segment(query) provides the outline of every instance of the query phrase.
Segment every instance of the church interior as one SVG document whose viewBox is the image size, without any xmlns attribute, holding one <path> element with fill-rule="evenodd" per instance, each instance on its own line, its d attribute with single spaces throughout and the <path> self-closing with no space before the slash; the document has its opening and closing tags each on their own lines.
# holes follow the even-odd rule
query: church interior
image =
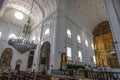
<svg viewBox="0 0 120 80">
<path fill-rule="evenodd" d="M 0 0 L 0 80 L 119 80 L 120 78 L 120 35 L 119 37 L 120 31 L 120 14 L 119 16 L 120 10 L 119 11 L 120 4 L 120 0 L 62 0 Z"/>
</svg>

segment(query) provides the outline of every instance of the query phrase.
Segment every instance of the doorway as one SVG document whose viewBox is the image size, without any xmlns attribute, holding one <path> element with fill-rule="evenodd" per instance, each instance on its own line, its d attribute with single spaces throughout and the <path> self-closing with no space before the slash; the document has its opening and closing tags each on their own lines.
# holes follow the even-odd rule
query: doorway
<svg viewBox="0 0 120 80">
<path fill-rule="evenodd" d="M 41 48 L 40 59 L 40 72 L 44 74 L 46 74 L 46 70 L 47 72 L 49 70 L 50 58 L 50 44 L 47 40 L 46 42 L 44 42 Z"/>
<path fill-rule="evenodd" d="M 15 70 L 18 71 L 20 71 L 20 64 L 16 64 Z"/>
<path fill-rule="evenodd" d="M 20 59 L 19 58 L 16 62 L 15 70 L 18 71 L 20 71 L 20 67 L 22 63 L 22 60 Z"/>
</svg>

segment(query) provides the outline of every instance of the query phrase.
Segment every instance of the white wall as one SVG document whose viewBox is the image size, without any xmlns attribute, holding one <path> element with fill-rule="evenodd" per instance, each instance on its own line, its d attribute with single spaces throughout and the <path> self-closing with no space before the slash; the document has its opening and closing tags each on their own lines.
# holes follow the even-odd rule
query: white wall
<svg viewBox="0 0 120 80">
<path fill-rule="evenodd" d="M 91 47 L 91 43 L 93 43 L 93 39 L 92 33 L 86 31 L 88 30 L 84 29 L 84 26 L 81 26 L 79 25 L 69 17 L 67 13 L 65 13 L 64 8 L 65 7 L 63 3 L 63 2 L 60 1 L 60 7 L 58 4 L 58 10 L 52 11 L 54 12 L 47 16 L 49 17 L 44 18 L 42 22 L 41 22 L 32 29 L 32 31 L 31 40 L 35 35 L 36 39 L 35 41 L 38 45 L 37 48 L 35 52 L 33 64 L 37 64 L 35 65 L 33 65 L 32 69 L 37 69 L 35 70 L 39 71 L 40 53 L 41 46 L 45 41 L 49 41 L 51 45 L 51 50 L 50 59 L 50 69 L 58 69 L 60 68 L 61 54 L 62 52 L 66 52 L 66 48 L 67 46 L 71 46 L 72 50 L 72 54 L 73 58 L 72 64 L 75 64 L 77 60 L 76 57 L 78 55 L 77 52 L 79 50 L 81 50 L 83 55 L 83 64 L 94 64 L 91 62 L 91 58 L 94 54 L 94 52 L 92 48 Z M 21 28 L 17 27 L 16 26 L 11 24 L 12 23 L 7 23 L 3 21 L 0 21 L 1 26 L 0 27 L 1 32 L 5 35 L 0 38 L 7 40 L 8 36 L 8 34 L 13 33 L 18 34 L 21 30 Z M 12 68 L 15 68 L 15 64 L 16 60 L 21 59 L 22 59 L 23 62 L 21 66 L 21 70 L 26 70 L 28 57 L 28 53 L 22 55 L 18 54 L 20 53 L 14 52 L 14 54 L 11 65 L 12 65 Z M 66 31 L 68 27 L 71 30 L 72 34 L 72 39 L 67 38 Z M 82 42 L 83 43 L 79 44 L 77 42 L 77 34 L 79 34 L 81 36 Z M 44 34 L 45 29 L 48 29 L 46 28 L 50 28 L 50 34 L 46 36 Z M 89 40 L 88 41 L 89 47 L 86 47 L 85 44 L 85 39 Z M 9 28 L 12 26 L 14 28 Z M 37 39 L 40 38 L 40 41 Z M 2 50 L 2 46 L 0 49 L 1 50 Z M 53 67 L 51 67 L 52 66 L 53 64 Z M 61 0 L 63 1 L 65 0 Z M 68 63 L 69 65 L 69 62 Z"/>
<path fill-rule="evenodd" d="M 43 23 L 38 24 L 33 30 L 33 34 L 36 35 L 36 36 L 41 38 L 37 49 L 36 52 L 36 56 L 34 58 L 34 62 L 37 63 L 36 67 L 33 68 L 39 68 L 40 56 L 40 52 L 41 46 L 45 41 L 49 41 L 51 45 L 51 51 L 50 62 L 50 66 L 53 65 L 53 69 L 58 69 L 60 68 L 61 54 L 62 52 L 66 52 L 66 49 L 67 45 L 71 46 L 72 50 L 72 54 L 73 58 L 72 64 L 75 64 L 76 60 L 77 62 L 76 56 L 78 55 L 77 52 L 79 50 L 81 50 L 83 55 L 83 64 L 82 62 L 83 66 L 85 64 L 96 65 L 92 62 L 91 58 L 95 55 L 94 51 L 91 46 L 91 45 L 93 42 L 93 38 L 92 33 L 91 33 L 85 29 L 84 30 L 84 26 L 81 26 L 79 25 L 70 18 L 64 11 L 64 10 L 59 9 L 60 7 L 45 19 L 41 22 Z M 72 38 L 71 40 L 67 38 L 66 33 L 67 28 L 70 28 L 72 33 Z M 81 36 L 82 42 L 83 43 L 79 44 L 77 42 L 77 34 L 79 34 Z M 48 29 L 46 28 L 50 28 L 50 33 L 51 31 L 50 35 L 46 36 L 44 34 L 45 29 Z M 86 47 L 85 45 L 85 41 L 87 38 L 89 47 Z M 69 62 L 68 63 L 69 65 Z"/>
<path fill-rule="evenodd" d="M 38 45 L 36 50 L 35 53 L 34 60 L 34 64 L 37 64 L 35 65 L 34 65 L 32 69 L 36 69 L 36 71 L 40 71 L 39 67 L 40 69 L 40 55 L 41 51 L 39 50 L 41 50 L 41 46 L 42 46 L 44 42 L 49 41 L 50 43 L 51 48 L 50 52 L 51 50 L 50 54 L 51 52 L 50 57 L 51 55 L 50 60 L 50 67 L 54 62 L 53 63 L 54 60 L 52 59 L 56 58 L 53 56 L 55 55 L 54 50 L 55 49 L 54 46 L 54 37 L 55 31 L 54 30 L 55 26 L 54 26 L 56 19 L 55 21 L 55 16 L 53 11 L 53 14 L 50 15 L 44 19 L 43 19 L 42 23 L 40 22 L 37 26 L 32 29 L 32 37 L 35 36 L 36 36 L 36 37 L 36 41 Z M 50 34 L 46 35 L 45 36 L 45 31 L 48 27 L 50 30 Z M 40 41 L 37 40 L 39 37 L 40 39 Z M 50 68 L 51 70 L 51 67 Z"/>
<path fill-rule="evenodd" d="M 22 60 L 22 63 L 20 67 L 20 70 L 22 70 L 22 71 L 26 71 L 26 68 L 27 68 L 27 62 L 28 62 L 28 53 L 25 53 L 25 54 L 21 54 L 17 52 L 14 48 L 8 45 L 6 41 L 0 40 L 0 56 L 2 55 L 2 53 L 6 48 L 12 48 L 13 51 L 13 56 L 12 56 L 11 64 L 10 64 L 11 65 L 11 69 L 15 69 L 16 63 L 17 60 L 19 60 L 19 59 Z M 0 58 L 1 58 L 1 57 Z"/>
<path fill-rule="evenodd" d="M 19 28 L 21 27 L 15 25 L 11 23 L 10 23 L 0 20 L 0 32 L 2 33 L 0 39 L 0 56 L 1 56 L 3 51 L 4 51 L 5 48 L 12 48 L 13 50 L 13 55 L 11 63 L 11 68 L 14 69 L 15 69 L 16 63 L 17 60 L 20 59 L 22 60 L 22 63 L 20 67 L 20 70 L 25 71 L 27 68 L 28 57 L 28 53 L 22 54 L 18 53 L 13 47 L 9 46 L 7 41 L 8 41 L 9 36 L 11 33 L 17 35 L 17 37 L 22 30 L 22 28 Z"/>
</svg>

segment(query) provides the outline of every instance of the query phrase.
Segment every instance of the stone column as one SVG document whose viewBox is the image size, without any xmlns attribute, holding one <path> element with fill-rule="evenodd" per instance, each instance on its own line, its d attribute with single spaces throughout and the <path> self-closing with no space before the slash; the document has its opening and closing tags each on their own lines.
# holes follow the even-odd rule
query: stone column
<svg viewBox="0 0 120 80">
<path fill-rule="evenodd" d="M 37 26 L 41 26 L 40 29 L 40 37 L 39 35 L 40 39 L 40 40 L 35 51 L 34 56 L 33 65 L 32 70 L 36 69 L 34 70 L 39 71 L 39 68 L 40 64 L 39 66 L 40 60 L 40 55 L 41 43 L 42 39 L 43 35 L 42 37 L 43 33 L 43 25 L 38 24 Z M 39 28 L 38 27 L 38 29 L 39 29 Z"/>
<path fill-rule="evenodd" d="M 120 8 L 119 10 L 120 6 L 120 0 L 105 0 L 106 7 L 108 14 L 109 21 L 111 30 L 113 37 L 116 50 L 117 56 L 118 56 L 119 64 L 120 66 Z"/>
<path fill-rule="evenodd" d="M 52 69 L 60 69 L 61 55 L 62 52 L 65 52 L 65 47 L 64 49 L 65 43 L 65 41 L 64 40 L 66 31 L 65 30 L 65 16 L 64 12 L 65 6 L 65 0 L 57 0 L 57 9 L 55 15 L 54 27 L 53 31 L 54 32 L 53 35 L 52 45 L 53 43 L 52 48 L 53 50 L 52 51 L 53 55 L 52 54 L 51 59 L 53 57 L 53 65 Z"/>
</svg>

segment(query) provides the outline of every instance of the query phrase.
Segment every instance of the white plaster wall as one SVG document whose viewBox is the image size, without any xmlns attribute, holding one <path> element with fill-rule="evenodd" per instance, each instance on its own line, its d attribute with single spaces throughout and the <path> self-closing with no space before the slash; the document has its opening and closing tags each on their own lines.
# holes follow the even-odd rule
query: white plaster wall
<svg viewBox="0 0 120 80">
<path fill-rule="evenodd" d="M 76 25 L 74 21 L 71 20 L 73 19 L 70 19 L 67 15 L 66 20 L 66 28 L 65 32 L 68 30 L 66 29 L 70 29 L 71 30 L 72 38 L 70 39 L 68 38 L 66 32 L 65 35 L 66 33 L 65 37 L 67 38 L 64 38 L 66 43 L 65 42 L 66 46 L 65 44 L 66 48 L 68 46 L 72 48 L 72 52 L 73 60 L 72 61 L 74 65 L 76 61 L 79 61 L 75 58 L 78 56 L 78 52 L 79 50 L 82 51 L 83 63 L 84 64 L 93 64 L 93 61 L 92 63 L 91 59 L 95 54 L 93 49 L 92 48 L 91 44 L 93 44 L 93 37 L 91 33 L 90 35 L 88 31 L 87 33 L 83 28 L 85 27 L 77 25 Z M 81 38 L 81 43 L 78 43 L 77 40 L 77 35 L 79 34 Z M 86 39 L 88 42 L 88 47 L 86 46 L 85 41 Z"/>
<path fill-rule="evenodd" d="M 58 69 L 60 68 L 61 54 L 62 52 L 66 52 L 66 48 L 67 46 L 71 46 L 72 50 L 72 54 L 73 58 L 72 64 L 75 64 L 76 60 L 77 62 L 76 56 L 78 55 L 77 52 L 79 50 L 81 50 L 83 55 L 83 63 L 86 64 L 91 64 L 91 58 L 94 54 L 94 52 L 92 48 L 91 47 L 91 43 L 93 43 L 92 37 L 93 37 L 91 33 L 90 33 L 85 30 L 84 31 L 84 26 L 81 26 L 79 25 L 75 22 L 65 13 L 64 8 L 65 6 L 61 3 L 64 3 L 60 1 L 61 6 L 58 7 L 58 10 L 53 11 L 53 13 L 52 13 L 41 22 L 32 29 L 31 40 L 35 35 L 36 39 L 36 40 L 35 40 L 38 45 L 36 51 L 35 49 L 35 54 L 33 64 L 37 64 L 35 65 L 33 65 L 32 69 L 35 69 L 39 71 L 40 53 L 41 46 L 45 41 L 49 41 L 51 45 L 50 65 L 51 66 L 53 65 L 54 66 L 49 68 L 52 69 Z M 14 57 L 11 64 L 13 65 L 12 68 L 15 68 L 15 66 L 14 64 L 17 59 L 22 59 L 23 61 L 21 68 L 21 70 L 26 70 L 28 57 L 28 53 L 24 54 L 25 55 L 21 55 L 18 53 L 14 53 Z M 0 21 L 2 25 L 1 31 L 4 32 L 5 35 L 2 39 L 7 39 L 9 33 L 14 32 L 16 34 L 20 31 L 19 27 L 15 27 L 11 29 L 8 27 L 8 29 L 6 29 L 6 26 L 8 26 L 12 25 L 10 23 L 6 25 L 5 21 L 3 25 L 3 22 L 4 21 Z M 70 29 L 72 33 L 72 39 L 67 38 L 66 32 L 67 28 L 71 28 Z M 77 42 L 77 34 L 79 34 L 81 36 L 82 42 L 83 43 L 79 44 Z M 46 28 L 50 28 L 50 34 L 46 36 L 45 37 L 44 32 Z M 89 43 L 89 47 L 86 47 L 85 44 L 85 39 L 87 39 Z M 37 40 L 40 36 L 40 41 Z M 63 10 L 60 9 L 62 8 Z"/>
<path fill-rule="evenodd" d="M 83 63 L 81 64 L 89 64 L 94 65 L 94 64 L 91 60 L 91 59 L 95 54 L 94 55 L 94 51 L 91 46 L 91 45 L 93 42 L 93 38 L 92 34 L 91 34 L 85 30 L 84 31 L 84 26 L 80 26 L 73 21 L 68 15 L 63 12 L 65 11 L 60 10 L 56 10 L 58 11 L 54 11 L 56 12 L 52 14 L 53 16 L 49 18 L 49 17 L 43 21 L 42 25 L 40 26 L 39 27 L 40 23 L 38 26 L 35 30 L 40 29 L 38 30 L 43 30 L 38 34 L 42 34 L 38 37 L 41 37 L 41 40 L 38 47 L 36 51 L 36 56 L 36 57 L 33 59 L 38 58 L 36 61 L 36 62 L 38 65 L 39 66 L 40 59 L 39 58 L 40 54 L 40 49 L 42 44 L 46 41 L 50 41 L 51 45 L 51 50 L 50 65 L 53 65 L 52 69 L 58 69 L 60 68 L 61 54 L 62 52 L 66 52 L 66 48 L 67 46 L 71 46 L 72 50 L 72 54 L 73 58 L 72 64 L 75 64 L 76 60 L 77 62 L 76 56 L 78 55 L 77 52 L 79 50 L 81 50 L 83 55 Z M 66 37 L 66 32 L 67 28 L 70 28 L 72 33 L 72 38 L 71 40 Z M 79 34 L 81 36 L 82 42 L 78 47 L 77 38 L 77 34 Z M 44 34 L 45 29 L 49 27 L 50 29 L 50 33 L 51 31 L 50 35 L 46 36 Z M 90 47 L 86 47 L 85 45 L 85 41 L 87 38 L 89 46 Z M 37 54 L 38 56 L 39 55 L 38 57 Z"/>
<path fill-rule="evenodd" d="M 54 52 L 55 56 L 54 60 L 55 59 L 54 63 L 56 64 L 54 68 L 57 69 L 61 68 L 60 67 L 60 65 L 61 57 L 60 57 L 62 52 L 66 52 L 67 54 L 67 50 L 66 47 L 68 46 L 72 48 L 72 56 L 73 60 L 72 61 L 68 61 L 68 64 L 75 64 L 77 60 L 76 57 L 79 54 L 77 53 L 79 49 L 80 50 L 82 51 L 83 59 L 83 63 L 81 64 L 86 64 L 89 65 L 89 64 L 93 66 L 96 65 L 91 61 L 93 60 L 91 60 L 94 55 L 95 55 L 94 51 L 91 46 L 92 43 L 93 45 L 93 36 L 91 32 L 89 31 L 91 30 L 87 30 L 85 26 L 81 26 L 80 24 L 76 24 L 78 23 L 74 21 L 69 14 L 69 12 L 68 14 L 65 10 L 66 5 L 65 7 L 66 2 L 63 1 L 65 0 L 61 0 L 58 5 L 57 15 L 54 32 L 55 34 L 54 38 L 55 42 L 54 41 L 55 47 Z M 70 39 L 68 38 L 66 33 L 67 29 L 70 29 L 72 34 L 72 39 Z M 77 34 L 79 34 L 81 36 L 82 42 L 83 43 L 79 44 L 77 42 Z M 89 41 L 88 42 L 88 45 L 90 46 L 86 47 L 85 40 Z M 75 18 L 73 15 L 72 17 Z M 78 63 L 80 64 L 82 63 Z"/>
<path fill-rule="evenodd" d="M 53 48 L 54 42 L 53 43 L 54 37 L 53 36 L 54 32 L 53 27 L 54 29 L 54 23 L 55 19 L 54 21 L 54 16 L 52 16 L 53 14 L 47 17 L 47 18 L 42 21 L 42 23 L 40 22 L 32 31 L 32 36 L 36 36 L 38 38 L 39 36 L 40 40 L 40 41 L 37 42 L 38 45 L 36 50 L 35 53 L 34 60 L 34 64 L 37 64 L 33 66 L 32 69 L 36 69 L 36 71 L 40 71 L 39 67 L 40 69 L 40 60 L 41 46 L 42 46 L 44 42 L 49 41 L 50 43 L 51 49 L 51 53 L 50 57 L 51 55 L 50 59 L 51 57 L 50 61 L 50 65 L 54 62 L 51 62 L 53 58 L 54 52 L 53 54 L 53 50 L 56 48 Z M 46 29 L 49 28 L 50 30 L 50 34 L 46 35 L 44 34 Z"/>
<path fill-rule="evenodd" d="M 20 53 L 18 53 L 14 48 L 8 45 L 6 41 L 0 40 L 0 56 L 2 55 L 2 53 L 4 51 L 5 48 L 12 48 L 13 52 L 12 60 L 11 60 L 11 69 L 15 69 L 16 63 L 17 60 L 19 60 L 19 59 L 22 60 L 22 63 L 20 67 L 20 69 L 21 71 L 26 71 L 27 63 L 28 62 L 28 53 L 25 53 L 25 54 L 20 54 Z M 0 57 L 0 58 L 2 58 Z"/>
<path fill-rule="evenodd" d="M 10 23 L 0 20 L 0 32 L 2 33 L 0 39 L 0 57 L 2 54 L 2 50 L 3 52 L 5 48 L 12 48 L 13 50 L 13 55 L 11 63 L 11 68 L 14 69 L 15 69 L 16 63 L 17 60 L 20 59 L 22 60 L 22 63 L 20 67 L 20 70 L 25 71 L 27 67 L 28 57 L 28 53 L 30 52 L 23 54 L 21 54 L 17 52 L 14 48 L 8 45 L 8 41 L 7 43 L 10 34 L 14 34 L 18 36 L 19 34 L 22 30 L 22 28 L 11 23 Z"/>
</svg>

